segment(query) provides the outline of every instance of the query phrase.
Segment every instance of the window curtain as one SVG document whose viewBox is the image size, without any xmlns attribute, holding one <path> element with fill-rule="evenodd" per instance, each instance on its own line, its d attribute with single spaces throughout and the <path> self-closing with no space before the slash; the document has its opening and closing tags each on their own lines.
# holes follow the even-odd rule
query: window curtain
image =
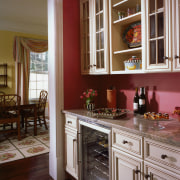
<svg viewBox="0 0 180 180">
<path fill-rule="evenodd" d="M 22 100 L 22 102 L 28 102 L 29 98 L 29 84 L 30 66 L 30 54 L 31 50 L 33 52 L 40 53 L 44 52 L 48 50 L 48 42 L 47 40 L 43 40 L 33 39 L 21 37 L 15 37 L 14 39 L 13 56 L 15 61 L 16 77 L 16 94 L 20 95 Z"/>
</svg>

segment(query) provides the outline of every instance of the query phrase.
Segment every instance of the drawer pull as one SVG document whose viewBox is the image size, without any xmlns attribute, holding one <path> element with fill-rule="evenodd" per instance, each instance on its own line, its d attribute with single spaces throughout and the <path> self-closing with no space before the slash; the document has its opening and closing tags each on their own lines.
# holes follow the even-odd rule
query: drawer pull
<svg viewBox="0 0 180 180">
<path fill-rule="evenodd" d="M 135 174 L 141 173 L 140 172 L 140 170 L 135 170 Z"/>
<path fill-rule="evenodd" d="M 68 121 L 68 124 L 72 124 L 72 121 Z"/>
<path fill-rule="evenodd" d="M 122 143 L 125 144 L 127 144 L 129 142 L 125 140 L 124 139 Z"/>
<path fill-rule="evenodd" d="M 145 175 L 145 179 L 147 179 L 151 176 L 148 174 L 147 174 Z"/>
<path fill-rule="evenodd" d="M 161 155 L 161 159 L 163 159 L 167 158 L 167 155 L 163 154 Z"/>
<path fill-rule="evenodd" d="M 176 59 L 180 58 L 177 54 L 175 57 L 175 59 Z"/>
</svg>

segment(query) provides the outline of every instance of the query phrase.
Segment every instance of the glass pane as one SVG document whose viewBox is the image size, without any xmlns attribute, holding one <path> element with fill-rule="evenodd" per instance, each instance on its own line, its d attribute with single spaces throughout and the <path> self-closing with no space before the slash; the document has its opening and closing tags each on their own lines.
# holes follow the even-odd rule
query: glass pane
<svg viewBox="0 0 180 180">
<path fill-rule="evenodd" d="M 151 16 L 150 17 L 150 38 L 155 38 L 155 15 Z"/>
<path fill-rule="evenodd" d="M 87 11 L 87 17 L 89 17 L 89 2 L 86 3 Z"/>
<path fill-rule="evenodd" d="M 44 64 L 43 67 L 43 71 L 47 72 L 48 70 L 48 64 Z"/>
<path fill-rule="evenodd" d="M 101 32 L 101 47 L 99 48 L 104 49 L 104 32 Z"/>
<path fill-rule="evenodd" d="M 164 58 L 163 60 L 164 54 L 164 39 L 160 39 L 159 41 L 158 39 L 158 63 L 164 63 Z"/>
<path fill-rule="evenodd" d="M 97 52 L 96 55 L 96 68 L 100 68 L 100 52 Z"/>
<path fill-rule="evenodd" d="M 30 82 L 29 85 L 29 89 L 36 89 L 36 82 Z"/>
<path fill-rule="evenodd" d="M 155 0 L 149 0 L 150 13 L 156 12 L 155 11 Z"/>
<path fill-rule="evenodd" d="M 103 13 L 101 13 L 100 16 L 100 29 L 102 29 L 104 27 L 103 22 Z"/>
<path fill-rule="evenodd" d="M 43 80 L 43 76 L 45 75 L 42 74 L 37 74 L 37 81 L 42 81 Z"/>
<path fill-rule="evenodd" d="M 84 2 L 83 7 L 83 19 L 87 18 L 86 17 L 86 4 Z"/>
<path fill-rule="evenodd" d="M 36 74 L 34 73 L 30 73 L 30 81 L 35 81 L 36 79 Z"/>
<path fill-rule="evenodd" d="M 37 83 L 37 89 L 44 89 L 44 88 L 43 84 L 44 85 L 43 81 L 41 81 Z"/>
<path fill-rule="evenodd" d="M 157 0 L 157 9 L 162 8 L 163 8 L 163 0 Z"/>
<path fill-rule="evenodd" d="M 103 9 L 103 0 L 100 0 L 100 11 L 104 10 Z"/>
<path fill-rule="evenodd" d="M 96 49 L 99 50 L 100 48 L 100 43 L 99 38 L 100 40 L 99 35 L 99 33 L 97 33 L 96 36 Z"/>
<path fill-rule="evenodd" d="M 156 64 L 156 41 L 151 41 L 150 44 L 150 64 Z"/>
<path fill-rule="evenodd" d="M 87 44 L 87 48 L 86 52 L 90 51 L 89 50 L 89 38 L 87 36 L 86 40 Z"/>
<path fill-rule="evenodd" d="M 46 81 L 48 81 L 48 74 L 44 74 L 43 76 L 43 80 Z"/>
<path fill-rule="evenodd" d="M 104 51 L 101 51 L 101 68 L 104 68 Z"/>
<path fill-rule="evenodd" d="M 100 27 L 99 23 L 100 25 L 99 19 L 99 15 L 96 15 L 96 32 L 100 30 L 99 26 Z"/>
<path fill-rule="evenodd" d="M 87 20 L 87 29 L 86 30 L 88 35 L 89 33 L 89 20 Z"/>
<path fill-rule="evenodd" d="M 164 12 L 158 14 L 158 37 L 161 36 L 165 35 L 164 34 L 164 17 L 163 13 Z"/>
<path fill-rule="evenodd" d="M 29 94 L 30 94 L 30 98 L 33 98 L 31 99 L 36 98 L 36 90 L 31 90 Z"/>
<path fill-rule="evenodd" d="M 83 21 L 83 33 L 86 33 L 86 28 L 87 24 L 86 26 L 86 21 Z"/>
<path fill-rule="evenodd" d="M 99 0 L 96 0 L 96 13 L 98 13 L 100 8 Z"/>
<path fill-rule="evenodd" d="M 36 64 L 36 71 L 42 71 L 42 64 Z"/>
</svg>

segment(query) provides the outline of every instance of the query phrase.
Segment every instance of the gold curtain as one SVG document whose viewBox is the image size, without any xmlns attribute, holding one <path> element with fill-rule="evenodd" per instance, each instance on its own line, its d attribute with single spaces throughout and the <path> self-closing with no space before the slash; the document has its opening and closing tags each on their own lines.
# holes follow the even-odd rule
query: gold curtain
<svg viewBox="0 0 180 180">
<path fill-rule="evenodd" d="M 40 53 L 44 52 L 48 50 L 48 41 L 46 40 L 41 40 L 28 38 L 20 37 L 15 37 L 14 39 L 13 56 L 16 63 L 16 93 L 21 96 L 21 98 L 23 102 L 27 102 L 29 98 L 29 83 L 30 65 L 30 51 Z"/>
</svg>

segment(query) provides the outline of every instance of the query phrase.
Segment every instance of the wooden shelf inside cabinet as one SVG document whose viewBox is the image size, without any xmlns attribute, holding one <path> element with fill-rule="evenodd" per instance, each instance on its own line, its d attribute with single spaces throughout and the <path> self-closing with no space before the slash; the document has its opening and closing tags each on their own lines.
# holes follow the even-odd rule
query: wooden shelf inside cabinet
<svg viewBox="0 0 180 180">
<path fill-rule="evenodd" d="M 129 49 L 118 51 L 114 51 L 114 54 L 121 54 L 131 52 L 141 52 L 142 48 L 143 47 L 138 47 L 140 48 L 135 48 Z"/>
<path fill-rule="evenodd" d="M 119 25 L 129 24 L 137 21 L 141 21 L 141 12 L 136 13 L 134 14 L 123 18 L 112 22 L 114 23 L 112 24 L 121 24 Z"/>
<path fill-rule="evenodd" d="M 7 64 L 0 64 L 0 87 L 7 87 Z"/>
<path fill-rule="evenodd" d="M 123 0 L 119 2 L 114 4 L 113 7 L 117 7 L 129 1 L 127 0 Z"/>
</svg>

